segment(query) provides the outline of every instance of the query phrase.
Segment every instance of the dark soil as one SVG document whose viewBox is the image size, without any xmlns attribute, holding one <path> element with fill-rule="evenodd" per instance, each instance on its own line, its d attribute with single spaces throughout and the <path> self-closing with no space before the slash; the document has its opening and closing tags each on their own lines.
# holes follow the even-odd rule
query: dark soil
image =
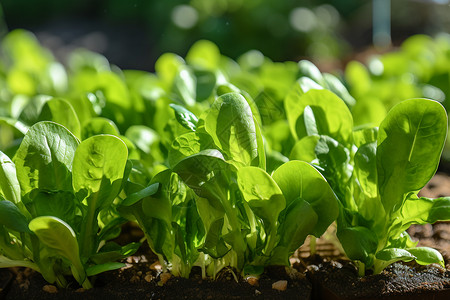
<svg viewBox="0 0 450 300">
<path fill-rule="evenodd" d="M 376 299 L 392 297 L 401 296 L 411 300 L 416 299 L 449 299 L 450 295 L 450 271 L 438 266 L 433 265 L 425 266 L 420 266 L 414 263 L 395 263 L 384 270 L 381 274 L 358 277 L 356 267 L 351 263 L 347 261 L 322 261 L 317 264 L 311 264 L 309 267 L 308 277 L 313 284 L 313 299 Z M 432 294 L 438 291 L 438 294 Z"/>
<path fill-rule="evenodd" d="M 66 289 L 61 289 L 54 293 L 46 292 L 44 286 L 48 285 L 38 273 L 27 270 L 20 270 L 17 275 L 16 280 L 4 299 L 25 299 L 29 300 L 48 299 L 159 299 L 250 299 L 254 298 L 267 299 L 310 299 L 311 285 L 303 274 L 295 273 L 289 276 L 282 267 L 269 270 L 260 278 L 257 286 L 253 286 L 241 279 L 237 283 L 231 272 L 223 272 L 216 281 L 202 280 L 200 275 L 193 272 L 190 279 L 171 277 L 164 285 L 160 286 L 161 276 L 157 271 L 151 270 L 149 262 L 137 262 L 130 263 L 129 267 L 116 271 L 102 273 L 95 279 L 94 288 L 89 290 L 82 290 L 75 284 Z M 288 288 L 284 291 L 272 290 L 272 284 L 278 280 L 288 280 Z"/>
</svg>

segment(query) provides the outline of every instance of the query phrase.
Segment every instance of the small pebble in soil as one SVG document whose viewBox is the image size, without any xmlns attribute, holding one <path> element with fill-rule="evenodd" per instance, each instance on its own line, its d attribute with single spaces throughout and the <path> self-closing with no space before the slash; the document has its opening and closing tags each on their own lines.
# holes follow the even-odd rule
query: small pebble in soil
<svg viewBox="0 0 450 300">
<path fill-rule="evenodd" d="M 44 285 L 43 287 L 43 291 L 47 292 L 48 293 L 57 293 L 58 291 L 56 287 L 57 286 L 51 285 Z"/>
<path fill-rule="evenodd" d="M 273 283 L 272 285 L 272 289 L 273 289 L 281 291 L 285 291 L 287 288 L 287 281 L 285 280 L 280 280 L 278 281 Z"/>
<path fill-rule="evenodd" d="M 261 295 L 262 294 L 261 291 L 260 291 L 256 289 L 255 291 L 255 295 Z"/>
<path fill-rule="evenodd" d="M 140 281 L 140 277 L 136 275 L 135 274 L 132 278 L 131 276 L 130 282 L 132 283 L 139 282 Z"/>
<path fill-rule="evenodd" d="M 145 276 L 144 279 L 145 281 L 150 282 L 153 280 L 153 276 L 149 274 Z"/>
<path fill-rule="evenodd" d="M 162 269 L 162 268 L 161 264 L 157 261 L 155 262 L 152 264 L 151 264 L 149 268 L 152 270 L 161 271 Z"/>
<path fill-rule="evenodd" d="M 246 279 L 247 283 L 253 286 L 257 286 L 259 285 L 259 281 L 257 277 L 253 276 L 248 276 Z"/>
<path fill-rule="evenodd" d="M 80 293 L 85 292 L 85 289 L 83 288 L 77 288 L 79 289 L 75 290 L 76 293 Z"/>
<path fill-rule="evenodd" d="M 159 286 L 163 286 L 171 277 L 171 274 L 169 273 L 162 273 L 160 276 L 160 281 L 158 283 Z"/>
</svg>

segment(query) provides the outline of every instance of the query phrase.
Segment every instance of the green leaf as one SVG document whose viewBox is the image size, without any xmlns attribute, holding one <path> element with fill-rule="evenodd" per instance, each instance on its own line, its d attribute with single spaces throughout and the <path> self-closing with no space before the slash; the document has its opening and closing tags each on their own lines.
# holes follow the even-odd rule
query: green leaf
<svg viewBox="0 0 450 300">
<path fill-rule="evenodd" d="M 91 256 L 90 259 L 93 262 L 98 265 L 102 265 L 105 264 L 128 257 L 134 254 L 138 250 L 142 243 L 131 243 L 124 246 L 121 246 L 113 242 L 107 242 L 99 251 L 99 252 Z M 92 276 L 89 273 L 89 269 L 91 268 L 90 266 L 87 270 L 88 276 Z"/>
<path fill-rule="evenodd" d="M 349 108 L 351 108 L 356 104 L 356 100 L 352 97 L 346 88 L 343 84 L 338 78 L 331 74 L 327 73 L 326 72 L 323 76 L 325 82 L 327 87 L 334 93 L 342 99 Z"/>
<path fill-rule="evenodd" d="M 298 65 L 300 72 L 302 75 L 310 78 L 320 85 L 322 86 L 326 86 L 326 84 L 325 80 L 322 75 L 322 74 L 318 68 L 311 62 L 307 60 L 302 60 L 298 62 Z"/>
<path fill-rule="evenodd" d="M 160 78 L 168 85 L 171 85 L 180 67 L 184 64 L 184 59 L 179 56 L 175 54 L 171 53 L 165 53 L 159 57 L 155 64 L 155 69 L 158 76 Z"/>
<path fill-rule="evenodd" d="M 312 233 L 317 237 L 321 236 L 332 222 L 338 217 L 338 203 L 334 193 L 323 176 L 313 167 L 306 162 L 296 161 L 290 161 L 279 167 L 273 174 L 273 178 L 280 188 L 286 200 L 286 206 L 288 207 L 299 198 L 309 203 L 318 217 L 317 223 L 314 227 Z"/>
<path fill-rule="evenodd" d="M 220 63 L 221 57 L 219 48 L 212 42 L 205 40 L 198 41 L 191 47 L 186 56 L 186 60 L 189 65 L 200 67 L 206 69 L 213 70 L 217 69 Z"/>
<path fill-rule="evenodd" d="M 72 164 L 77 146 L 79 142 L 66 128 L 56 123 L 44 121 L 36 124 L 31 127 L 25 136 L 13 160 L 16 166 L 17 175 L 22 191 L 22 196 L 33 197 L 30 193 L 34 190 L 63 191 L 72 192 Z"/>
<path fill-rule="evenodd" d="M 16 168 L 14 164 L 7 155 L 0 151 L 0 193 L 8 200 L 14 203 L 19 203 L 21 199 L 20 191 L 20 185 L 16 173 Z"/>
<path fill-rule="evenodd" d="M 364 263 L 367 267 L 371 267 L 373 263 L 374 253 L 376 253 L 378 242 L 376 235 L 372 231 L 365 227 L 359 226 L 354 227 L 349 227 L 338 230 L 337 234 L 338 238 L 344 249 L 347 256 L 352 260 L 358 260 Z"/>
<path fill-rule="evenodd" d="M 92 253 L 96 251 L 97 245 L 95 245 L 98 230 L 97 215 L 101 209 L 109 207 L 117 196 L 122 187 L 122 181 L 127 161 L 128 152 L 126 147 L 122 140 L 117 137 L 110 135 L 97 135 L 89 138 L 80 143 L 75 154 L 73 166 L 73 189 L 79 201 L 83 201 L 87 206 L 85 215 L 83 215 L 83 222 L 80 237 L 80 247 L 83 257 L 89 257 Z"/>
<path fill-rule="evenodd" d="M 173 169 L 192 190 L 201 197 L 205 197 L 214 202 L 218 200 L 216 195 L 211 195 L 210 187 L 215 189 L 208 184 L 218 184 L 217 180 L 221 180 L 220 176 L 221 172 L 226 172 L 229 167 L 225 161 L 222 155 L 218 150 L 208 149 L 188 157 L 180 161 Z M 214 207 L 222 209 L 220 204 L 214 205 Z"/>
<path fill-rule="evenodd" d="M 438 221 L 446 221 L 450 220 L 450 197 L 443 197 L 435 199 L 431 199 L 423 197 L 418 198 L 416 197 L 408 197 L 399 211 L 399 220 L 402 225 L 398 230 L 400 232 L 406 230 L 413 224 L 417 224 L 421 225 L 426 224 L 432 224 Z"/>
<path fill-rule="evenodd" d="M 376 165 L 376 146 L 375 142 L 367 144 L 360 147 L 356 153 L 354 159 L 354 172 L 360 184 L 365 195 L 370 198 L 374 198 L 378 196 L 378 191 Z"/>
<path fill-rule="evenodd" d="M 65 100 L 57 98 L 54 98 L 47 101 L 43 106 L 38 118 L 39 121 L 52 121 L 56 123 L 60 124 L 64 126 L 72 133 L 78 138 L 81 138 L 81 128 L 80 123 L 76 114 L 71 104 Z"/>
<path fill-rule="evenodd" d="M 196 84 L 197 86 L 196 78 L 191 69 L 187 67 L 180 67 L 179 71 L 174 79 L 174 84 L 173 82 L 172 90 L 173 94 L 177 96 L 178 100 L 185 105 L 189 106 L 193 106 L 196 102 L 197 95 L 196 94 Z"/>
<path fill-rule="evenodd" d="M 157 133 L 152 129 L 146 126 L 142 125 L 135 125 L 129 127 L 126 132 L 125 136 L 136 145 L 138 149 L 147 154 L 151 154 L 152 147 L 159 141 L 159 137 Z"/>
<path fill-rule="evenodd" d="M 410 261 L 414 259 L 415 257 L 411 252 L 404 249 L 396 248 L 386 248 L 376 253 L 376 258 L 382 260 L 392 263 L 399 260 Z"/>
<path fill-rule="evenodd" d="M 306 136 L 296 142 L 290 153 L 289 158 L 292 160 L 300 160 L 312 163 L 317 157 L 315 149 L 319 141 L 320 137 L 316 135 L 312 135 L 314 136 Z"/>
<path fill-rule="evenodd" d="M 83 125 L 81 134 L 82 138 L 82 140 L 84 140 L 90 137 L 101 134 L 108 134 L 112 135 L 119 136 L 119 131 L 117 127 L 114 123 L 114 122 L 108 119 L 99 117 L 97 118 L 93 118 Z"/>
<path fill-rule="evenodd" d="M 242 95 L 235 93 L 229 93 L 223 95 L 216 99 L 205 118 L 205 128 L 207 132 L 213 139 L 215 144 L 219 146 L 231 161 L 239 166 L 242 165 L 246 166 L 251 165 L 253 161 L 258 155 L 258 149 L 255 124 L 250 107 L 245 99 Z"/>
<path fill-rule="evenodd" d="M 426 247 L 415 247 L 417 248 L 413 248 L 407 249 L 407 251 L 417 258 L 414 259 L 418 263 L 422 265 L 426 265 L 434 263 L 440 264 L 443 268 L 445 265 L 444 259 L 440 253 L 436 250 L 432 248 Z"/>
<path fill-rule="evenodd" d="M 413 254 L 408 251 L 404 249 L 398 248 L 386 248 L 376 253 L 376 258 L 374 264 L 374 274 L 378 274 L 389 265 L 398 261 L 403 261 L 407 262 L 415 259 L 416 258 Z"/>
<path fill-rule="evenodd" d="M 352 135 L 353 123 L 351 114 L 344 102 L 334 94 L 327 90 L 311 90 L 302 95 L 290 93 L 287 97 L 285 101 L 286 112 L 291 131 L 295 139 L 300 139 L 308 135 L 308 125 L 311 119 L 311 113 L 314 117 L 315 121 L 315 126 L 317 129 L 317 134 L 330 136 L 346 146 L 349 143 Z M 310 107 L 309 119 L 305 112 L 307 107 Z"/>
<path fill-rule="evenodd" d="M 412 99 L 400 103 L 393 108 L 381 124 L 379 129 L 377 155 L 377 163 L 379 190 L 386 212 L 399 210 L 404 200 L 405 194 L 419 190 L 429 181 L 436 171 L 447 133 L 447 115 L 444 108 L 438 102 L 424 99 Z"/>
<path fill-rule="evenodd" d="M 198 122 L 198 118 L 191 112 L 185 108 L 181 106 L 174 104 L 169 104 L 170 107 L 174 110 L 177 121 L 184 127 L 189 130 L 194 131 L 196 130 L 196 127 Z"/>
<path fill-rule="evenodd" d="M 71 262 L 71 266 L 72 272 L 76 280 L 82 285 L 86 279 L 86 275 L 79 256 L 79 248 L 75 233 L 69 225 L 63 221 L 55 217 L 47 216 L 41 216 L 30 221 L 29 226 L 30 230 L 34 232 L 42 243 L 53 251 L 58 255 L 66 259 Z"/>
<path fill-rule="evenodd" d="M 304 242 L 307 236 L 315 231 L 315 229 L 319 216 L 309 203 L 299 197 L 290 203 L 286 210 L 285 217 L 281 223 L 278 232 L 280 239 L 278 245 L 274 250 L 270 260 L 271 264 L 280 265 L 289 265 L 289 258 Z"/>
<path fill-rule="evenodd" d="M 30 233 L 30 229 L 28 227 L 28 222 L 26 218 L 20 211 L 14 203 L 9 201 L 0 201 L 0 224 L 1 224 L 15 231 L 19 232 L 23 232 Z"/>
<path fill-rule="evenodd" d="M 168 159 L 170 166 L 175 166 L 178 162 L 187 157 L 195 154 L 201 151 L 208 149 L 212 149 L 217 147 L 212 139 L 208 134 L 197 132 L 189 132 L 179 136 L 173 141 L 171 146 L 169 150 Z"/>
<path fill-rule="evenodd" d="M 157 192 L 159 187 L 159 183 L 154 183 L 139 191 L 133 193 L 127 196 L 127 198 L 120 204 L 124 206 L 129 206 L 134 204 L 144 198 L 153 195 Z"/>
<path fill-rule="evenodd" d="M 100 135 L 91 137 L 81 143 L 76 150 L 73 165 L 73 188 L 80 200 L 87 198 L 87 202 L 94 210 L 108 206 L 114 199 L 120 191 L 127 158 L 127 149 L 124 143 L 117 137 L 110 135 Z"/>
<path fill-rule="evenodd" d="M 87 268 L 86 272 L 87 276 L 92 276 L 108 271 L 119 269 L 126 266 L 127 265 L 123 263 L 113 262 L 110 262 L 106 263 L 98 265 L 94 265 Z"/>
<path fill-rule="evenodd" d="M 237 181 L 244 198 L 257 216 L 263 219 L 267 227 L 268 228 L 275 225 L 281 211 L 285 209 L 286 202 L 280 189 L 274 180 L 262 169 L 255 167 L 243 167 L 238 170 L 237 174 L 238 176 Z"/>
</svg>

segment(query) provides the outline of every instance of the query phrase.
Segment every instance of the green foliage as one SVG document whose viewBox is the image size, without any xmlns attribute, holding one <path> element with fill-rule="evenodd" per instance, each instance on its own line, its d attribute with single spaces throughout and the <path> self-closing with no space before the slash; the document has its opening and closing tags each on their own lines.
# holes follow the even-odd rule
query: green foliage
<svg viewBox="0 0 450 300">
<path fill-rule="evenodd" d="M 112 248 L 107 240 L 116 237 L 120 230 L 120 225 L 126 220 L 118 216 L 114 202 L 121 190 L 127 158 L 127 148 L 119 138 L 109 135 L 99 135 L 91 137 L 81 142 L 63 126 L 49 121 L 42 121 L 30 127 L 12 161 L 4 154 L 0 152 L 1 162 L 0 193 L 1 197 L 0 206 L 0 267 L 27 266 L 41 272 L 45 279 L 51 283 L 55 282 L 60 286 L 67 286 L 65 275 L 72 274 L 79 284 L 86 288 L 93 287 L 86 276 L 124 266 L 113 262 L 135 252 L 139 244 L 132 244 L 122 247 Z"/>
<path fill-rule="evenodd" d="M 290 111 L 290 124 L 301 124 L 304 129 L 298 130 L 299 126 L 291 126 L 292 134 L 299 138 L 290 155 L 291 159 L 305 160 L 312 163 L 321 171 L 340 200 L 340 214 L 337 220 L 337 236 L 349 258 L 360 262 L 360 274 L 364 274 L 364 267 L 371 268 L 378 274 L 388 265 L 399 260 L 408 261 L 413 259 L 422 264 L 437 263 L 443 264 L 442 256 L 430 248 L 416 248 L 405 231 L 413 224 L 433 223 L 440 220 L 449 220 L 448 207 L 450 203 L 450 198 L 429 199 L 425 198 L 417 198 L 416 194 L 433 176 L 437 168 L 447 132 L 447 118 L 445 110 L 438 102 L 425 99 L 414 99 L 401 102 L 390 111 L 377 129 L 373 128 L 352 129 L 353 125 L 349 110 L 343 105 L 341 114 L 348 114 L 346 119 L 339 118 L 335 126 L 326 127 L 334 119 L 325 115 L 322 110 L 312 109 L 308 105 L 312 98 L 319 103 L 312 107 L 324 107 L 336 101 L 333 94 L 323 90 L 311 90 L 300 96 L 298 101 L 303 105 L 291 106 L 298 111 Z M 287 106 L 293 97 L 289 95 L 286 99 Z M 327 128 L 336 129 L 332 133 Z"/>
<path fill-rule="evenodd" d="M 193 45 L 185 59 L 171 53 L 162 54 L 155 65 L 156 73 L 117 69 L 101 55 L 85 51 L 73 52 L 67 71 L 25 31 L 13 31 L 6 37 L 0 62 L 0 199 L 0 267 L 25 266 L 40 271 L 47 281 L 63 286 L 67 284 L 65 276 L 70 274 L 85 288 L 92 287 L 88 277 L 121 267 L 117 261 L 135 252 L 140 243 L 121 246 L 109 240 L 120 235 L 120 226 L 128 220 L 137 222 L 144 232 L 148 244 L 166 270 L 188 278 L 193 266 L 200 266 L 203 277 L 215 276 L 220 269 L 229 266 L 243 273 L 260 273 L 268 265 L 289 265 L 289 256 L 311 235 L 319 238 L 333 221 L 337 222 L 337 236 L 348 257 L 358 263 L 362 275 L 367 267 L 379 272 L 392 262 L 414 260 L 420 264 L 442 263 L 442 256 L 431 248 L 416 248 L 405 231 L 413 224 L 424 224 L 449 219 L 450 198 L 418 198 L 417 193 L 436 172 L 447 129 L 447 116 L 441 105 L 433 100 L 415 99 L 402 102 L 391 109 L 382 99 L 383 91 L 370 93 L 373 79 L 374 64 L 370 72 L 362 65 L 353 62 L 348 65 L 346 75 L 349 92 L 338 76 L 322 72 L 309 61 L 274 63 L 256 50 L 243 54 L 236 62 L 224 56 L 215 44 L 204 40 Z M 405 43 L 404 50 L 413 55 L 427 39 L 417 38 Z M 399 66 L 385 69 L 386 74 L 396 74 Z M 422 78 L 433 78 L 432 71 L 419 62 L 428 73 Z M 390 58 L 382 59 L 385 67 Z M 16 52 L 24 55 L 23 62 Z"/>
</svg>

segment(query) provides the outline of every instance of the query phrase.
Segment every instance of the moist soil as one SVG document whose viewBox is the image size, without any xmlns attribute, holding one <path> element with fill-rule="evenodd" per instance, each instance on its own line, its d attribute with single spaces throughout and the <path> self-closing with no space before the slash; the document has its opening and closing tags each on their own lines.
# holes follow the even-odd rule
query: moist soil
<svg viewBox="0 0 450 300">
<path fill-rule="evenodd" d="M 446 265 L 445 269 L 437 265 L 421 266 L 414 263 L 396 263 L 384 270 L 381 274 L 358 278 L 356 267 L 343 256 L 335 245 L 325 236 L 317 241 L 317 255 L 311 255 L 308 247 L 309 241 L 297 251 L 291 259 L 292 268 L 276 267 L 268 268 L 258 281 L 257 285 L 252 285 L 232 270 L 226 269 L 219 273 L 216 281 L 201 279 L 200 269 L 194 267 L 190 278 L 177 278 L 162 272 L 156 256 L 152 253 L 145 242 L 138 253 L 124 261 L 126 267 L 118 270 L 105 272 L 90 279 L 95 288 L 88 290 L 81 289 L 77 283 L 73 282 L 65 289 L 59 289 L 47 283 L 39 273 L 25 268 L 0 269 L 0 299 L 25 299 L 29 300 L 52 299 L 188 299 L 330 299 L 382 299 L 392 295 L 394 299 L 404 299 L 413 300 L 412 296 L 417 296 L 421 299 L 450 299 L 450 223 L 441 222 L 431 225 L 413 226 L 408 230 L 413 239 L 420 239 L 419 245 L 435 247 L 443 254 Z M 422 196 L 433 197 L 450 196 L 450 177 L 439 173 L 421 192 Z M 143 234 L 135 225 L 127 224 L 117 242 L 123 244 L 139 240 Z M 280 280 L 287 280 L 287 290 L 281 291 L 272 288 L 272 284 Z M 440 290 L 439 298 L 433 298 L 428 292 Z"/>
</svg>

